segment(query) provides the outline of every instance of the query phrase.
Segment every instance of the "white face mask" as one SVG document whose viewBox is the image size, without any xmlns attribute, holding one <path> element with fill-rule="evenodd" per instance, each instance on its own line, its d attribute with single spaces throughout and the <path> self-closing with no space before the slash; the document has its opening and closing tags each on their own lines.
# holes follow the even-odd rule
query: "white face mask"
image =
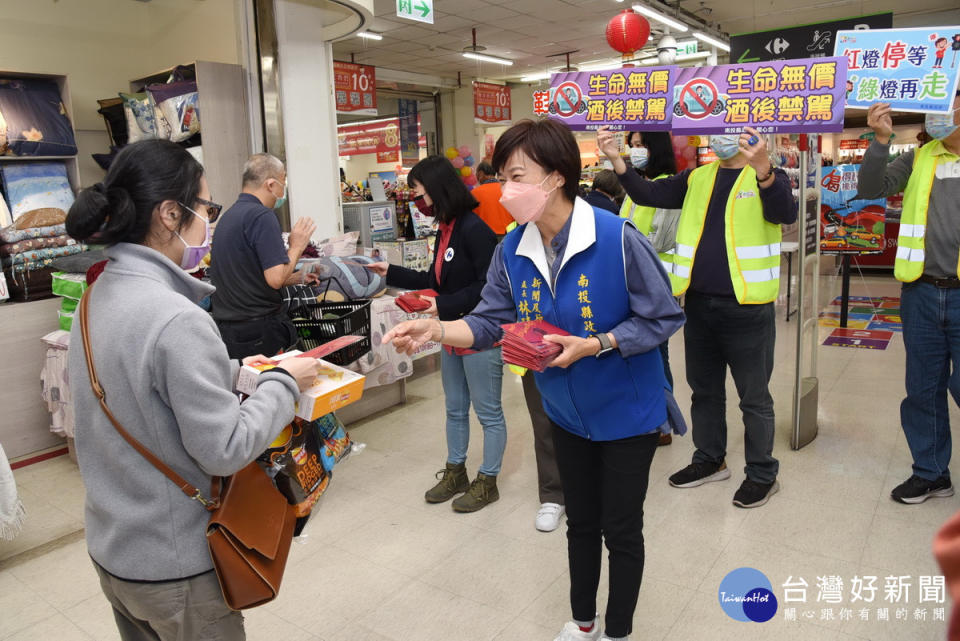
<svg viewBox="0 0 960 641">
<path fill-rule="evenodd" d="M 710 145 L 717 157 L 722 160 L 726 160 L 735 157 L 739 151 L 739 142 L 740 136 L 737 134 L 715 134 L 710 136 Z"/>
<path fill-rule="evenodd" d="M 931 137 L 938 140 L 942 140 L 950 135 L 958 129 L 958 125 L 954 123 L 955 115 L 959 108 L 946 113 L 927 113 L 925 117 L 925 124 L 924 128 Z"/>
<path fill-rule="evenodd" d="M 646 147 L 634 147 L 629 149 L 631 163 L 634 168 L 640 170 L 645 168 L 649 161 L 649 152 Z"/>
</svg>

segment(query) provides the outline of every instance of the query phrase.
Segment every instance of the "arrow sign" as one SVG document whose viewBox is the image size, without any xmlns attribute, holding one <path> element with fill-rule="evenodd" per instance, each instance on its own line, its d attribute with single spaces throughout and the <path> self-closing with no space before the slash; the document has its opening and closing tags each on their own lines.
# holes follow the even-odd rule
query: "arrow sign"
<svg viewBox="0 0 960 641">
<path fill-rule="evenodd" d="M 401 18 L 432 24 L 434 23 L 433 16 L 433 0 L 396 0 L 396 15 Z"/>
<path fill-rule="evenodd" d="M 758 57 L 747 57 L 750 51 L 749 47 L 740 55 L 737 61 L 739 63 L 746 63 L 751 62 L 758 61 L 761 59 Z"/>
</svg>

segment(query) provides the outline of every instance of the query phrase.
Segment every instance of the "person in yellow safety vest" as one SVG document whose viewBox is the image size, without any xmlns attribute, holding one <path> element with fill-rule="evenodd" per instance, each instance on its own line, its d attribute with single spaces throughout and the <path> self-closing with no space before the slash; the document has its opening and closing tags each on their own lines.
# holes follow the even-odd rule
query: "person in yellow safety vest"
<svg viewBox="0 0 960 641">
<path fill-rule="evenodd" d="M 960 97 L 958 92 L 949 113 L 926 113 L 925 128 L 932 140 L 916 150 L 909 150 L 888 163 L 893 130 L 890 104 L 877 102 L 868 109 L 868 124 L 876 134 L 864 156 L 858 180 L 858 197 L 877 198 L 904 192 L 894 274 L 902 282 L 901 311 L 906 359 L 905 385 L 906 396 L 901 405 L 901 424 L 913 459 L 912 476 L 891 491 L 891 498 L 899 503 L 918 504 L 931 497 L 948 497 L 954 494 L 949 469 L 952 449 L 946 390 L 960 403 L 960 230 Z"/>
<path fill-rule="evenodd" d="M 670 132 L 647 132 L 631 131 L 626 134 L 626 144 L 630 165 L 637 172 L 651 180 L 658 180 L 676 174 L 676 161 L 674 156 Z M 630 219 L 641 233 L 647 236 L 663 261 L 669 258 L 665 255 L 675 247 L 676 225 L 681 210 L 668 210 L 638 205 L 626 195 L 620 209 L 619 217 Z M 673 388 L 674 382 L 669 362 L 669 349 L 668 342 L 664 342 L 660 347 L 666 377 L 669 385 Z M 663 446 L 671 444 L 672 434 L 661 434 L 658 445 Z"/>
<path fill-rule="evenodd" d="M 662 263 L 669 276 L 675 297 L 686 293 L 684 338 L 687 381 L 692 391 L 691 417 L 695 451 L 692 463 L 669 478 L 671 486 L 687 488 L 731 478 L 725 462 L 727 440 L 725 378 L 728 365 L 739 393 L 745 431 L 745 478 L 733 498 L 734 505 L 745 508 L 762 506 L 777 489 L 778 462 L 772 455 L 775 422 L 773 401 L 768 388 L 772 373 L 775 342 L 775 301 L 779 291 L 781 225 L 797 220 L 797 208 L 786 173 L 772 167 L 763 136 L 748 126 L 744 134 L 711 135 L 711 145 L 719 161 L 652 182 L 626 170 L 612 133 L 603 126 L 598 131 L 598 146 L 612 162 L 630 199 L 641 205 L 665 208 L 682 208 L 674 250 Z"/>
</svg>

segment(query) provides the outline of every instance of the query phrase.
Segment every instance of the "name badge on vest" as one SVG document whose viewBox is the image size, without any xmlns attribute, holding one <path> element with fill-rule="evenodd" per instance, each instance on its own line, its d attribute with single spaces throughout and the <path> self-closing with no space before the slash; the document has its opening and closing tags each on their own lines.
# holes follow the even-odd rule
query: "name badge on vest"
<svg viewBox="0 0 960 641">
<path fill-rule="evenodd" d="M 447 249 L 444 255 L 444 260 L 445 262 L 449 262 L 453 259 L 454 255 L 454 249 L 452 248 L 447 248 Z"/>
<path fill-rule="evenodd" d="M 736 198 L 737 199 L 747 198 L 751 198 L 756 196 L 755 192 L 751 191 L 741 191 L 737 193 Z"/>
</svg>

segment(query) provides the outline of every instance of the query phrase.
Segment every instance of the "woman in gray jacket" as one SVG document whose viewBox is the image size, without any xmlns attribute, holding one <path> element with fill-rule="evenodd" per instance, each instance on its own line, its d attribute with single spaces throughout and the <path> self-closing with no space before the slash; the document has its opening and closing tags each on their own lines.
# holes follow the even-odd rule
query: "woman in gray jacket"
<svg viewBox="0 0 960 641">
<path fill-rule="evenodd" d="M 130 434 L 197 488 L 210 488 L 213 475 L 230 475 L 252 462 L 293 418 L 297 395 L 316 375 L 317 361 L 295 358 L 261 376 L 258 390 L 241 405 L 233 390 L 241 362 L 230 361 L 215 324 L 197 304 L 215 289 L 188 274 L 208 251 L 210 225 L 221 210 L 211 199 L 201 166 L 186 150 L 168 141 L 152 140 L 130 144 L 117 156 L 103 182 L 80 192 L 66 219 L 67 232 L 74 238 L 106 243 L 109 262 L 89 295 L 89 328 L 93 359 L 111 411 Z M 187 496 L 121 438 L 100 407 L 91 387 L 78 325 L 74 324 L 69 364 L 76 414 L 76 447 L 86 491 L 85 519 L 88 548 L 123 639 L 244 639 L 242 615 L 226 608 L 204 537 L 209 512 Z"/>
</svg>

